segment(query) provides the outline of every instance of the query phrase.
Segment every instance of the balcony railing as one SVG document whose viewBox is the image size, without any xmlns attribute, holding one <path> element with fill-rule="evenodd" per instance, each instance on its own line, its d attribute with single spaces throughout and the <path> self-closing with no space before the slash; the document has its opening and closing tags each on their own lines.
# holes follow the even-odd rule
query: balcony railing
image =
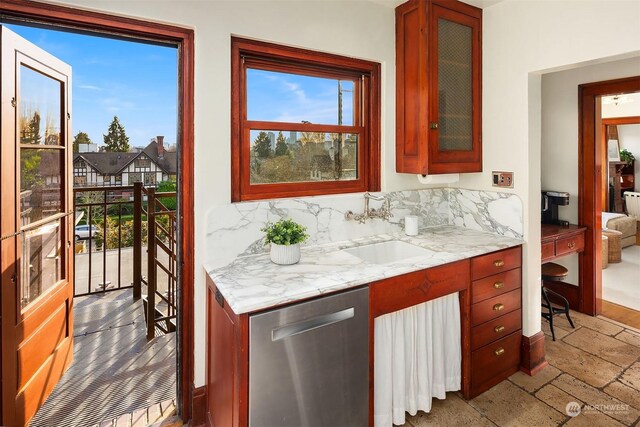
<svg viewBox="0 0 640 427">
<path fill-rule="evenodd" d="M 75 211 L 77 217 L 74 286 L 75 296 L 107 292 L 116 289 L 133 288 L 133 299 L 143 298 L 147 325 L 147 335 L 149 340 L 159 333 L 175 332 L 177 309 L 176 297 L 177 279 L 177 244 L 176 211 L 167 207 L 167 199 L 176 198 L 176 192 L 156 192 L 155 187 L 144 187 L 142 183 L 137 183 L 132 186 L 84 187 L 74 188 Z"/>
<path fill-rule="evenodd" d="M 80 220 L 76 226 L 76 243 L 74 261 L 74 295 L 78 296 L 131 287 L 133 282 L 132 245 L 131 237 L 123 229 L 128 222 L 133 220 L 133 186 L 122 186 L 118 187 L 91 187 L 73 188 L 76 216 Z M 89 226 L 87 230 L 82 229 L 83 224 Z"/>
</svg>

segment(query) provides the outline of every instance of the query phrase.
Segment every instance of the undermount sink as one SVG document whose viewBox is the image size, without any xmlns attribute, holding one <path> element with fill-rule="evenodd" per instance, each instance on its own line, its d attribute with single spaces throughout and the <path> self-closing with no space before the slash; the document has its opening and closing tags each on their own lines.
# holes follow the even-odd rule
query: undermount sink
<svg viewBox="0 0 640 427">
<path fill-rule="evenodd" d="M 346 252 L 363 260 L 375 264 L 386 264 L 432 254 L 432 252 L 428 250 L 412 244 L 401 241 L 394 240 L 380 243 L 376 243 L 362 246 L 345 249 L 342 251 Z"/>
</svg>

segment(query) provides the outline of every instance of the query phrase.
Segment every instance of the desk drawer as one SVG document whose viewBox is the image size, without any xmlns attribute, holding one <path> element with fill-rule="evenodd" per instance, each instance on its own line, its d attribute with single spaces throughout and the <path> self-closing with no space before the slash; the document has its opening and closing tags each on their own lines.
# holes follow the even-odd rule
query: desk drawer
<svg viewBox="0 0 640 427">
<path fill-rule="evenodd" d="M 472 373 L 471 378 L 473 392 L 472 395 L 476 395 L 485 390 L 492 385 L 497 383 L 505 379 L 512 373 L 517 371 L 520 361 L 521 330 L 518 330 L 510 335 L 493 343 L 472 352 Z M 482 387 L 487 383 L 491 384 L 487 387 Z"/>
<path fill-rule="evenodd" d="M 583 252 L 585 243 L 584 238 L 584 234 L 577 234 L 575 235 L 563 238 L 557 240 L 555 250 L 556 256 L 558 256 L 569 253 Z"/>
<path fill-rule="evenodd" d="M 477 326 L 488 321 L 496 318 L 510 312 L 521 308 L 521 289 L 517 289 L 501 295 L 500 295 L 472 305 L 471 310 L 471 314 L 472 326 Z"/>
<path fill-rule="evenodd" d="M 476 257 L 472 259 L 472 280 L 475 280 L 516 268 L 521 267 L 521 246 L 516 247 Z"/>
<path fill-rule="evenodd" d="M 473 281 L 472 286 L 472 303 L 476 303 L 501 294 L 517 289 L 521 288 L 521 271 L 520 267 L 515 269 L 511 270 L 481 279 Z"/>
<path fill-rule="evenodd" d="M 555 255 L 555 242 L 551 241 L 552 242 L 545 242 L 541 244 L 541 258 L 543 261 L 549 259 L 553 258 Z"/>
<path fill-rule="evenodd" d="M 516 331 L 521 329 L 521 310 L 518 309 L 473 328 L 471 334 L 471 350 L 476 350 L 492 342 L 502 338 Z"/>
</svg>

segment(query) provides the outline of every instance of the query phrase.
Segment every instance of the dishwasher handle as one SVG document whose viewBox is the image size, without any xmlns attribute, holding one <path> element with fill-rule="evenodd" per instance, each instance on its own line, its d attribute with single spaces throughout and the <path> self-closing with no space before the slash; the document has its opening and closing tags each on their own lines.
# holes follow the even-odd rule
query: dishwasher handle
<svg viewBox="0 0 640 427">
<path fill-rule="evenodd" d="M 321 315 L 299 322 L 279 327 L 272 329 L 272 341 L 277 341 L 296 335 L 303 333 L 336 323 L 353 318 L 355 315 L 355 311 L 354 306 L 337 312 Z"/>
</svg>

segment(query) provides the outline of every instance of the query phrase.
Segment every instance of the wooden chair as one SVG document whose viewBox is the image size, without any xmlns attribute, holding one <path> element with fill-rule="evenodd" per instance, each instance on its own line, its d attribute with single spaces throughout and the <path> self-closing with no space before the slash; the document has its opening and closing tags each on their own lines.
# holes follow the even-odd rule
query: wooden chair
<svg viewBox="0 0 640 427">
<path fill-rule="evenodd" d="M 546 312 L 542 311 L 541 316 L 549 321 L 553 341 L 555 341 L 555 333 L 553 323 L 553 319 L 555 315 L 565 314 L 572 328 L 575 328 L 574 324 L 569 313 L 569 304 L 566 298 L 559 294 L 545 287 L 544 282 L 545 280 L 554 281 L 562 281 L 568 275 L 568 271 L 565 267 L 555 263 L 549 262 L 542 265 L 542 306 L 548 311 Z M 555 307 L 551 300 L 551 299 L 557 300 Z M 562 307 L 557 306 L 562 304 Z"/>
</svg>

